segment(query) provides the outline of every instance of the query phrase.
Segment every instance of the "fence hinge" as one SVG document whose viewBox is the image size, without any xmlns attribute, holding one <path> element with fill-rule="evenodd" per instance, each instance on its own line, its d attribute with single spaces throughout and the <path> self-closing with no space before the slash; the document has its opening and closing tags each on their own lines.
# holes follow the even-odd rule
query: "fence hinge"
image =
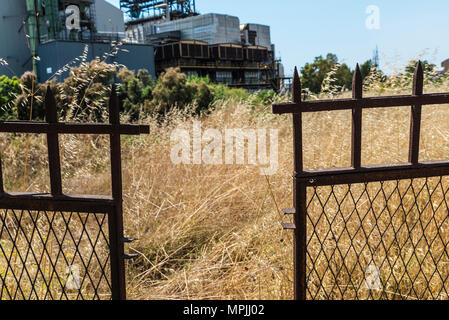
<svg viewBox="0 0 449 320">
<path fill-rule="evenodd" d="M 125 243 L 131 243 L 138 240 L 139 239 L 125 237 L 123 239 L 124 244 Z"/>
<path fill-rule="evenodd" d="M 284 230 L 295 230 L 296 228 L 295 224 L 293 223 L 281 223 L 282 226 Z"/>
<path fill-rule="evenodd" d="M 286 209 L 282 209 L 282 211 L 284 214 L 285 215 L 292 215 L 296 213 L 296 212 L 295 208 L 288 208 Z"/>
<path fill-rule="evenodd" d="M 123 257 L 123 259 L 128 260 L 133 259 L 139 256 L 137 255 L 139 254 L 124 254 Z"/>
</svg>

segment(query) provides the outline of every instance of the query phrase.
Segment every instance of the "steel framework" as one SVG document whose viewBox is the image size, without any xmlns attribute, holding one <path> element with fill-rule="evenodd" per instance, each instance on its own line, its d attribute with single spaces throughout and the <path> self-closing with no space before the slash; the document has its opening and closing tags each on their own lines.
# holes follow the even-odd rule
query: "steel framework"
<svg viewBox="0 0 449 320">
<path fill-rule="evenodd" d="M 132 19 L 147 18 L 158 18 L 166 15 L 167 5 L 170 12 L 170 18 L 173 19 L 183 18 L 188 16 L 197 15 L 195 0 L 120 0 L 120 8 L 126 12 Z"/>
</svg>

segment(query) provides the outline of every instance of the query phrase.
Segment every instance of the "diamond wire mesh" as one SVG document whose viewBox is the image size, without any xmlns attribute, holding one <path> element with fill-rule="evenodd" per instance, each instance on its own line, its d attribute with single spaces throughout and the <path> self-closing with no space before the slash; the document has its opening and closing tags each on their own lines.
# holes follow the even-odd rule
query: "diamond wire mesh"
<svg viewBox="0 0 449 320">
<path fill-rule="evenodd" d="M 307 189 L 307 252 L 306 256 L 307 272 L 307 299 L 371 299 L 376 300 L 391 299 L 448 299 L 449 280 L 449 258 L 447 248 L 449 241 L 448 202 L 449 176 L 429 178 L 318 187 L 312 187 Z"/>
<path fill-rule="evenodd" d="M 74 300 L 111 299 L 111 289 L 109 251 L 109 245 L 107 229 L 107 214 L 102 214 L 71 212 L 19 210 L 6 210 L 0 209 L 0 300 L 14 300 L 18 299 L 35 300 Z"/>
</svg>

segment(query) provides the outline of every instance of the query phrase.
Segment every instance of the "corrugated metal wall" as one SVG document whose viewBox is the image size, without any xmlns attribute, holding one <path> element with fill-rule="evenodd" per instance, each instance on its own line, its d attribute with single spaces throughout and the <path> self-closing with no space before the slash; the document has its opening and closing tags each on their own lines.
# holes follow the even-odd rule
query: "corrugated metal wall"
<svg viewBox="0 0 449 320">
<path fill-rule="evenodd" d="M 240 29 L 240 22 L 238 17 L 231 16 L 227 15 L 211 13 L 167 22 L 143 22 L 142 24 L 130 25 L 128 28 L 128 35 L 134 42 L 143 42 L 147 35 L 172 31 L 181 31 L 181 40 L 197 40 L 206 42 L 210 44 L 227 43 L 233 43 L 238 44 L 241 42 Z"/>
<path fill-rule="evenodd" d="M 41 82 L 48 80 L 51 76 L 68 63 L 79 57 L 83 54 L 86 44 L 88 47 L 87 61 L 91 61 L 96 57 L 102 57 L 111 50 L 110 44 L 104 43 L 85 43 L 73 41 L 53 41 L 41 45 L 39 49 L 39 54 L 41 58 L 39 65 L 39 78 Z M 128 69 L 137 71 L 140 69 L 147 69 L 152 76 L 155 77 L 154 52 L 153 47 L 149 45 L 129 44 L 125 44 L 120 47 L 126 51 L 120 50 L 116 56 L 107 58 L 105 61 L 109 63 L 114 62 L 125 65 Z M 68 76 L 68 71 L 55 78 L 58 81 L 62 81 Z"/>
<path fill-rule="evenodd" d="M 1 12 L 0 19 L 0 57 L 7 61 L 14 74 L 7 68 L 0 66 L 0 75 L 4 74 L 9 76 L 16 75 L 21 76 L 26 71 L 32 69 L 31 58 L 31 53 L 27 45 L 25 33 L 26 29 L 22 27 L 22 21 L 27 18 L 26 6 L 25 1 L 20 0 L 0 0 L 0 8 Z"/>
</svg>

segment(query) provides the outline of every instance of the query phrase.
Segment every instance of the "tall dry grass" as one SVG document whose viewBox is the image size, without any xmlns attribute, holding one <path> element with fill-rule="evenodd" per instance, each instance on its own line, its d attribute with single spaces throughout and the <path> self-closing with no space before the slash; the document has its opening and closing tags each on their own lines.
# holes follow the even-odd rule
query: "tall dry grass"
<svg viewBox="0 0 449 320">
<path fill-rule="evenodd" d="M 143 121 L 151 125 L 152 133 L 147 136 L 122 138 L 123 159 L 125 234 L 139 240 L 127 246 L 126 251 L 139 254 L 137 258 L 127 263 L 128 298 L 134 299 L 292 299 L 292 234 L 281 229 L 280 222 L 289 219 L 281 215 L 280 208 L 292 207 L 292 132 L 290 116 L 272 116 L 269 108 L 259 107 L 255 108 L 245 101 L 230 100 L 219 104 L 211 114 L 200 119 L 204 128 L 279 128 L 279 171 L 271 177 L 261 176 L 257 167 L 245 165 L 173 165 L 170 159 L 170 132 L 179 126 L 190 128 L 193 118 L 181 112 L 169 114 L 163 123 L 150 118 Z M 335 228 L 321 221 L 320 242 L 313 238 L 309 251 L 312 257 L 318 258 L 315 271 L 311 270 L 310 287 L 317 298 L 354 298 L 354 292 L 341 294 L 342 286 L 348 284 L 348 275 L 342 271 L 335 282 L 328 266 L 335 272 L 344 263 L 350 267 L 356 266 L 352 280 L 355 287 L 362 284 L 364 268 L 371 260 L 381 263 L 386 251 L 373 252 L 359 247 L 363 261 L 350 251 L 345 262 L 337 253 L 328 261 L 336 247 L 335 240 L 323 234 L 341 235 L 340 250 L 348 250 L 353 241 L 367 241 L 366 235 L 356 232 L 360 224 L 370 227 L 376 213 L 370 212 L 362 223 L 347 215 L 353 204 L 331 200 L 326 207 L 327 218 L 336 221 Z M 86 137 L 69 135 L 62 138 L 64 193 L 108 194 L 110 190 L 108 141 L 107 137 L 92 136 Z M 350 135 L 351 113 L 335 112 L 307 114 L 304 118 L 304 143 L 305 167 L 312 168 L 347 166 L 350 160 Z M 408 146 L 410 109 L 406 108 L 390 108 L 364 112 L 363 135 L 363 164 L 406 161 Z M 421 160 L 447 159 L 449 153 L 449 122 L 443 120 L 449 116 L 447 106 L 426 106 L 423 110 L 423 120 Z M 4 136 L 0 143 L 7 191 L 21 190 L 24 160 L 24 139 L 20 136 Z M 34 136 L 31 140 L 27 191 L 49 191 L 45 137 Z M 392 226 L 412 226 L 416 219 L 416 209 L 409 203 L 412 214 L 403 209 L 402 219 L 390 218 L 385 213 L 380 214 L 380 231 L 376 229 L 369 240 L 373 247 L 392 242 Z M 420 256 L 409 264 L 398 264 L 398 273 L 408 268 L 417 275 L 420 267 L 432 272 L 432 262 Z M 419 294 L 409 293 L 411 279 L 394 288 L 387 275 L 381 274 L 387 289 L 412 299 Z M 390 257 L 406 256 L 415 248 L 407 240 L 407 233 L 402 228 L 399 242 L 404 250 L 389 251 Z M 310 209 L 311 221 L 317 221 L 322 212 L 319 201 Z M 401 200 L 394 194 L 387 207 L 392 210 L 397 209 Z M 444 243 L 436 247 L 420 242 L 422 248 L 430 247 L 437 254 L 445 250 Z M 326 291 L 320 291 L 313 286 L 320 277 Z M 427 87 L 428 91 L 447 91 L 448 87 Z M 335 190 L 337 198 L 341 200 L 347 189 Z M 385 201 L 380 198 L 374 207 L 385 208 Z M 418 274 L 418 287 L 425 285 L 425 278 Z M 438 222 L 448 212 L 443 204 Z M 366 200 L 357 204 L 361 212 L 366 208 Z M 358 297 L 369 297 L 362 286 Z M 379 186 L 371 185 L 368 193 L 375 193 Z M 446 195 L 440 192 L 440 198 L 431 200 L 440 203 Z M 401 190 L 399 194 L 409 198 L 413 196 Z M 345 223 L 350 233 L 341 234 Z M 387 230 L 389 237 L 382 238 L 382 230 Z M 323 196 L 330 191 L 323 190 L 316 191 Z M 433 297 L 417 288 L 428 298 Z M 422 192 L 418 197 L 430 197 Z M 444 228 L 444 240 L 449 231 Z"/>
</svg>

